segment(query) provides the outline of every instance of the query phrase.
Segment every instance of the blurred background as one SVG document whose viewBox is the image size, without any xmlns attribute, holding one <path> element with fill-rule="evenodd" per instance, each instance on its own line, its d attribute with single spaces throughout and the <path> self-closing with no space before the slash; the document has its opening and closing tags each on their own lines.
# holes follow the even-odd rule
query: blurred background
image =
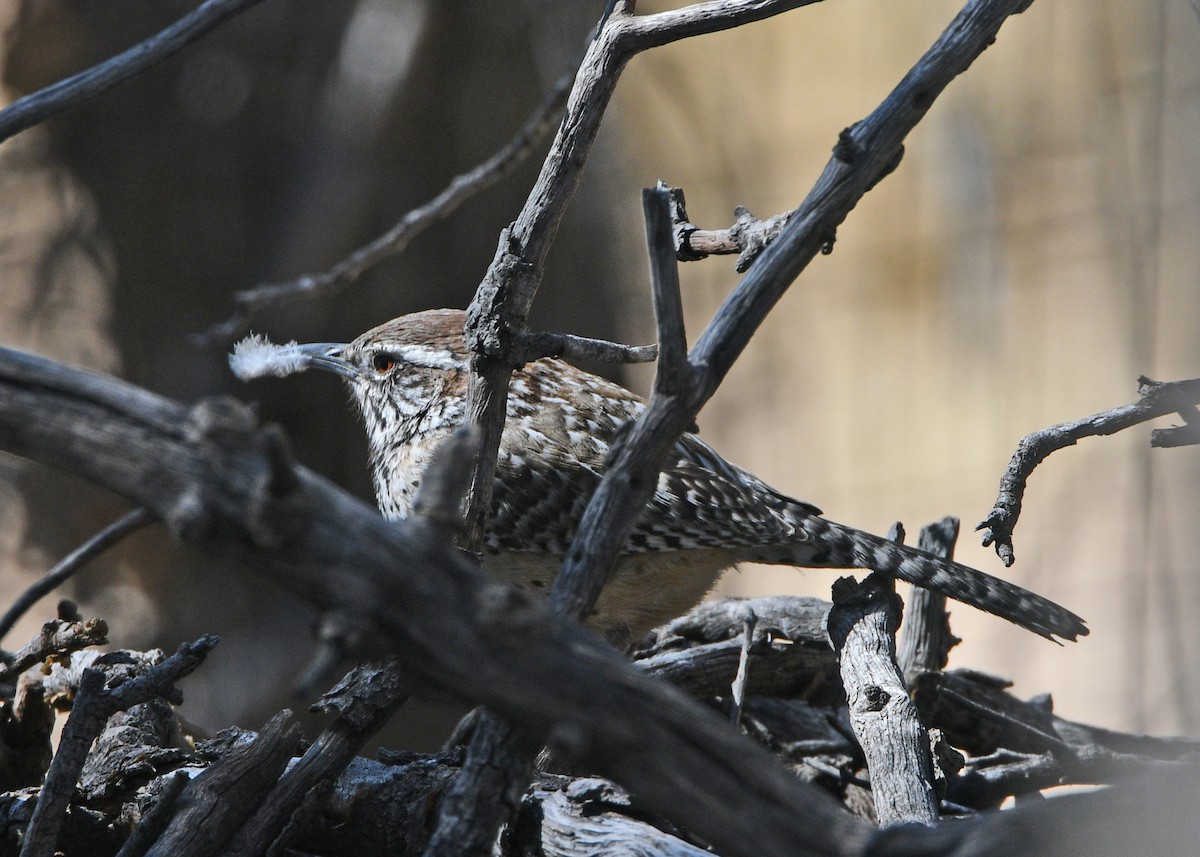
<svg viewBox="0 0 1200 857">
<path fill-rule="evenodd" d="M 841 228 L 834 254 L 817 259 L 781 303 L 699 421 L 703 436 L 730 459 L 842 522 L 881 533 L 899 518 L 914 541 L 920 525 L 949 514 L 964 519 L 958 558 L 1059 600 L 1090 620 L 1092 636 L 1062 649 L 967 607 L 953 607 L 953 663 L 1012 677 L 1021 696 L 1051 691 L 1059 714 L 1120 729 L 1195 734 L 1200 730 L 1200 449 L 1149 450 L 1149 425 L 1059 452 L 1034 473 L 1015 539 L 1017 564 L 1007 571 L 970 530 L 991 508 L 1000 476 L 1020 436 L 1134 400 L 1138 374 L 1169 380 L 1200 375 L 1200 19 L 1186 0 L 1061 0 L 1033 4 L 943 97 L 911 136 L 901 168 L 866 197 Z M 504 144 L 579 54 L 604 1 L 268 0 L 136 79 L 0 146 L 0 342 L 113 373 L 182 402 L 220 393 L 255 402 L 290 433 L 301 461 L 369 500 L 365 440 L 332 376 L 235 383 L 220 346 L 195 347 L 188 338 L 231 315 L 233 291 L 326 269 Z M 754 25 L 661 48 L 630 62 L 553 251 L 533 316 L 536 326 L 639 343 L 653 340 L 638 190 L 660 178 L 685 189 L 693 222 L 726 227 L 739 203 L 763 217 L 797 206 L 825 163 L 840 130 L 870 112 L 944 28 L 961 5 L 953 0 L 830 0 Z M 130 538 L 78 576 L 65 593 L 110 622 L 116 646 L 170 648 L 205 631 L 224 640 L 207 666 L 185 682 L 185 715 L 205 727 L 257 727 L 281 705 L 303 708 L 289 690 L 309 655 L 313 613 L 268 585 L 175 546 L 155 527 Z M 253 327 L 277 340 L 344 340 L 397 314 L 437 306 L 465 307 L 535 176 L 543 149 L 509 179 L 471 200 L 338 297 L 284 307 L 258 317 Z M 0 0 L 2 101 L 10 101 L 113 55 L 173 22 L 196 3 Z M 71 548 L 126 510 L 121 501 L 69 477 L 0 456 L 0 601 L 7 602 Z M 682 266 L 690 334 L 696 336 L 737 280 L 730 257 Z M 723 593 L 801 592 L 827 597 L 834 572 L 748 567 L 724 580 Z M 458 709 L 432 702 L 408 706 L 385 741 L 424 750 L 438 745 Z M 15 649 L 54 611 L 52 597 L 3 642 Z M 644 392 L 651 369 L 606 370 Z M 683 4 L 642 2 L 640 13 Z"/>
</svg>

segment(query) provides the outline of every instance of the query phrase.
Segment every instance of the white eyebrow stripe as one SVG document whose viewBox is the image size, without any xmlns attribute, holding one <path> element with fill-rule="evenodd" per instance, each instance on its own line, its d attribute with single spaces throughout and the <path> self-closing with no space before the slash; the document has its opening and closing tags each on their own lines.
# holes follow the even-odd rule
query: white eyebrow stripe
<svg viewBox="0 0 1200 857">
<path fill-rule="evenodd" d="M 466 362 L 457 358 L 449 351 L 442 349 L 434 349 L 426 346 L 413 344 L 406 344 L 392 348 L 386 349 L 386 353 L 391 353 L 405 362 L 418 366 L 429 368 L 445 370 L 467 370 Z"/>
</svg>

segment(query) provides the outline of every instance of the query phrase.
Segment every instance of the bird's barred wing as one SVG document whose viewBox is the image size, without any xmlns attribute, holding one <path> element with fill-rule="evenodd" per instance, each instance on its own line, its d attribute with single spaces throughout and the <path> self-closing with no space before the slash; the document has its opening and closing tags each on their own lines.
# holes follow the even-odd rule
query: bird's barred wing
<svg viewBox="0 0 1200 857">
<path fill-rule="evenodd" d="M 621 419 L 589 420 L 576 409 L 545 402 L 536 412 L 519 403 L 511 409 L 501 445 L 487 545 L 494 550 L 564 554 L 603 473 L 610 443 L 624 421 L 635 416 L 645 407 L 634 399 L 606 403 L 605 414 L 618 414 Z M 632 532 L 625 550 L 635 553 L 703 548 L 728 548 L 796 541 L 799 537 L 785 506 L 803 514 L 816 514 L 816 508 L 785 498 L 751 475 L 730 464 L 690 433 L 679 440 L 673 457 L 659 477 L 655 492 Z"/>
</svg>

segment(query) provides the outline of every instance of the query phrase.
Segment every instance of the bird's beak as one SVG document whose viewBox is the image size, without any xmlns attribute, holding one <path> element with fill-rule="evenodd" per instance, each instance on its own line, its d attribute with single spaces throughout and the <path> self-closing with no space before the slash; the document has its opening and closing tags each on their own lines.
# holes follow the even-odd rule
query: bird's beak
<svg viewBox="0 0 1200 857">
<path fill-rule="evenodd" d="M 362 373 L 357 367 L 343 356 L 349 345 L 340 343 L 314 343 L 299 345 L 300 352 L 304 354 L 309 366 L 332 372 L 350 380 L 360 377 Z"/>
</svg>

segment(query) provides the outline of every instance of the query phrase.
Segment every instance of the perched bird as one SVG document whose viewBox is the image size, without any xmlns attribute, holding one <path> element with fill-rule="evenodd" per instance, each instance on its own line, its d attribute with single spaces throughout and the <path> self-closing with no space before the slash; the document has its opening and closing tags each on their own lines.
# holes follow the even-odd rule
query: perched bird
<svg viewBox="0 0 1200 857">
<path fill-rule="evenodd" d="M 788 497 L 723 458 L 694 434 L 682 435 L 588 624 L 609 635 L 637 640 L 650 629 L 685 612 L 703 598 L 724 571 L 744 561 L 809 567 L 871 568 L 993 613 L 1043 636 L 1073 639 L 1089 632 L 1081 618 L 1050 601 L 1004 580 L 826 519 L 815 506 Z M 527 589 L 546 590 L 552 583 L 588 501 L 602 477 L 609 448 L 620 427 L 643 411 L 646 402 L 625 388 L 556 359 L 538 359 L 513 373 L 495 477 L 493 503 L 485 540 L 484 570 L 494 577 Z M 366 424 L 376 501 L 385 517 L 402 518 L 409 515 L 423 472 L 440 444 L 464 421 L 470 355 L 463 338 L 464 312 L 434 309 L 403 316 L 364 333 L 349 344 L 265 346 L 260 340 L 241 344 L 230 360 L 239 375 L 286 374 L 312 366 L 335 372 L 346 380 Z"/>
</svg>

